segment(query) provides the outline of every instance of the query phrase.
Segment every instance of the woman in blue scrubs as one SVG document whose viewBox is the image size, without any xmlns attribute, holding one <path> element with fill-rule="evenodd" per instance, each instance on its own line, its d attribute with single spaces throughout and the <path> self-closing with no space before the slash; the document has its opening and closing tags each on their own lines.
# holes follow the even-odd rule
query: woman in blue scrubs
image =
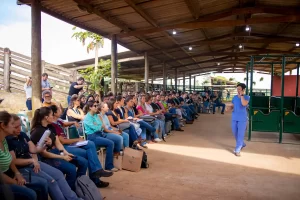
<svg viewBox="0 0 300 200">
<path fill-rule="evenodd" d="M 247 122 L 248 118 L 247 117 L 247 108 L 250 98 L 249 96 L 244 94 L 245 93 L 246 85 L 243 83 L 239 83 L 237 86 L 237 92 L 238 94 L 234 96 L 232 100 L 232 104 L 227 106 L 227 110 L 231 110 L 232 108 L 232 121 L 231 125 L 232 127 L 232 131 L 236 141 L 236 146 L 234 152 L 235 156 L 240 156 L 240 152 L 246 145 L 244 141 L 245 131 L 246 133 Z"/>
</svg>

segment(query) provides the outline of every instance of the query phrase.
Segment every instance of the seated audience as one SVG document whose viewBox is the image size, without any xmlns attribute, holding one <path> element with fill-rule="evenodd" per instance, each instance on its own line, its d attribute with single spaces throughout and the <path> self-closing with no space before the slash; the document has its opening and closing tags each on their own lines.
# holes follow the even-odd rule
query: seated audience
<svg viewBox="0 0 300 200">
<path fill-rule="evenodd" d="M 125 132 L 118 129 L 112 126 L 111 125 L 108 118 L 106 114 L 109 110 L 108 105 L 105 103 L 101 103 L 98 108 L 99 108 L 100 112 L 99 116 L 103 124 L 103 135 L 104 137 L 113 141 L 114 141 L 115 147 L 114 152 L 118 153 L 126 147 L 129 147 L 129 135 Z"/>
<path fill-rule="evenodd" d="M 114 168 L 113 161 L 113 156 L 114 144 L 111 140 L 104 138 L 103 133 L 103 124 L 100 119 L 97 113 L 98 111 L 98 104 L 92 101 L 90 101 L 85 105 L 84 110 L 84 111 L 86 115 L 83 121 L 84 126 L 85 130 L 85 134 L 87 134 L 87 139 L 95 143 L 96 146 L 101 147 L 105 147 L 106 149 L 105 169 L 114 172 L 118 171 L 118 169 Z"/>
<path fill-rule="evenodd" d="M 215 111 L 216 107 L 222 107 L 221 114 L 224 114 L 225 108 L 225 104 L 223 103 L 222 102 L 220 97 L 218 93 L 219 92 L 214 92 L 214 96 L 212 97 L 213 99 L 213 114 L 215 114 Z"/>
<path fill-rule="evenodd" d="M 77 195 L 72 191 L 65 179 L 63 173 L 59 170 L 43 162 L 39 161 L 36 153 L 40 153 L 37 148 L 24 132 L 21 132 L 21 122 L 19 117 L 15 114 L 11 114 L 14 120 L 14 125 L 13 134 L 6 137 L 9 149 L 12 156 L 15 160 L 15 164 L 18 168 L 21 174 L 28 175 L 29 171 L 31 172 L 31 181 L 36 181 L 38 185 L 44 183 L 38 182 L 40 179 L 44 179 L 49 183 L 47 184 L 49 193 L 52 200 L 70 199 L 78 199 Z M 44 193 L 42 197 L 44 199 L 48 199 L 48 194 Z"/>
<path fill-rule="evenodd" d="M 117 107 L 118 109 L 119 103 L 119 102 L 114 99 L 112 99 L 108 102 L 108 106 L 109 110 L 106 114 L 108 117 L 109 121 L 112 126 L 117 127 L 123 131 L 127 132 L 129 135 L 129 146 L 132 146 L 135 142 L 137 145 L 140 141 L 138 140 L 138 136 L 135 128 L 132 124 L 131 125 L 127 119 L 122 119 L 116 112 Z M 124 127 L 126 128 L 123 128 Z"/>
<path fill-rule="evenodd" d="M 30 179 L 28 175 L 26 176 L 20 172 L 16 166 L 16 159 L 12 157 L 9 150 L 8 143 L 5 137 L 14 134 L 14 120 L 8 112 L 4 111 L 0 111 L 0 136 L 1 140 L 0 155 L 0 169 L 1 175 L 3 179 L 4 185 L 7 185 L 12 192 L 14 196 L 19 198 L 24 196 L 24 199 L 37 199 L 41 200 L 47 198 L 48 198 L 48 185 L 46 180 L 38 177 Z M 1 190 L 0 194 L 2 195 L 3 193 Z M 0 188 L 3 189 L 3 187 Z"/>
<path fill-rule="evenodd" d="M 37 144 L 45 132 L 45 131 L 49 130 L 50 134 L 46 142 L 46 149 L 40 153 L 42 162 L 44 162 L 62 171 L 66 175 L 66 179 L 69 185 L 74 192 L 75 188 L 75 181 L 78 176 L 85 175 L 87 170 L 88 164 L 86 159 L 80 156 L 76 156 L 68 152 L 61 143 L 56 133 L 55 129 L 52 125 L 53 121 L 53 114 L 52 110 L 48 107 L 43 107 L 38 109 L 34 112 L 34 116 L 32 120 L 31 129 L 31 141 L 35 144 Z"/>
<path fill-rule="evenodd" d="M 50 107 L 53 113 L 53 121 L 52 125 L 55 129 L 57 135 L 60 141 L 68 152 L 76 156 L 79 156 L 85 158 L 88 162 L 89 176 L 91 180 L 95 183 L 97 187 L 102 188 L 102 187 L 106 187 L 110 184 L 99 180 L 99 177 L 109 177 L 113 175 L 113 173 L 111 172 L 107 172 L 103 170 L 100 162 L 99 161 L 95 145 L 92 141 L 87 141 L 87 144 L 79 146 L 79 147 L 70 146 L 70 145 L 75 143 L 84 141 L 84 139 L 78 135 L 78 138 L 68 139 L 63 127 L 67 127 L 73 123 L 71 122 L 64 122 L 58 118 L 61 114 L 61 109 L 56 106 L 52 106 Z"/>
</svg>

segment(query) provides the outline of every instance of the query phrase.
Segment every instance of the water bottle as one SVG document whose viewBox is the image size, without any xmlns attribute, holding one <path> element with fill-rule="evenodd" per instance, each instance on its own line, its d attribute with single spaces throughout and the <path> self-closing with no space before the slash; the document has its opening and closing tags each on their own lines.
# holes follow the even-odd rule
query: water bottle
<svg viewBox="0 0 300 200">
<path fill-rule="evenodd" d="M 46 130 L 42 136 L 37 144 L 38 149 L 39 148 L 43 148 L 47 137 L 50 137 L 48 136 L 52 133 L 51 132 L 48 128 L 48 130 Z"/>
</svg>

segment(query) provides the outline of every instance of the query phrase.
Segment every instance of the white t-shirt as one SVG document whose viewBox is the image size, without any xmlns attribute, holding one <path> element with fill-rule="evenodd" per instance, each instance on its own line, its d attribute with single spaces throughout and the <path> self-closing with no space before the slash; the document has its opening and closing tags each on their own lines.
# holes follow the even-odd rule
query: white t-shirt
<svg viewBox="0 0 300 200">
<path fill-rule="evenodd" d="M 24 88 L 26 95 L 26 99 L 31 98 L 32 98 L 32 86 L 28 86 L 25 82 L 24 87 Z"/>
<path fill-rule="evenodd" d="M 153 113 L 153 107 L 150 105 L 146 103 L 145 104 L 146 109 L 149 113 Z"/>
</svg>

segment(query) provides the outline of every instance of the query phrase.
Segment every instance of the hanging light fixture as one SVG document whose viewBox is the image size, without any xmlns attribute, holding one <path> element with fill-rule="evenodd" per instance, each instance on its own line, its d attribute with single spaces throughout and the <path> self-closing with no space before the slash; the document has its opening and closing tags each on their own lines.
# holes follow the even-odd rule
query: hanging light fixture
<svg viewBox="0 0 300 200">
<path fill-rule="evenodd" d="M 218 61 L 217 65 L 219 66 L 220 64 Z"/>
<path fill-rule="evenodd" d="M 297 46 L 295 47 L 299 47 L 300 45 L 298 41 L 295 45 Z"/>
<path fill-rule="evenodd" d="M 251 31 L 251 27 L 247 25 L 245 28 L 246 33 L 247 32 L 250 32 Z"/>
<path fill-rule="evenodd" d="M 192 46 L 189 46 L 189 47 L 190 52 L 193 48 Z"/>
<path fill-rule="evenodd" d="M 241 43 L 239 46 L 239 49 L 242 49 L 243 47 L 243 45 Z"/>
<path fill-rule="evenodd" d="M 172 34 L 175 35 L 177 34 L 176 30 L 174 29 L 173 28 Z"/>
</svg>

